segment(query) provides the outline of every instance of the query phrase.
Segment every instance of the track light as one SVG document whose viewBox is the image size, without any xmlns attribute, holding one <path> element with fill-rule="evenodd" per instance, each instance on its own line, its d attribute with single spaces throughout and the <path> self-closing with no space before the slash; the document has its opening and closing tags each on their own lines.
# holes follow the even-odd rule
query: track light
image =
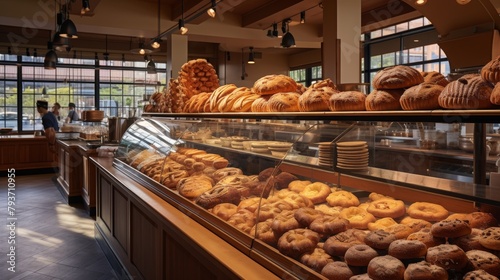
<svg viewBox="0 0 500 280">
<path fill-rule="evenodd" d="M 415 4 L 419 5 L 423 5 L 426 4 L 427 0 L 416 0 L 415 3 Z"/>
<path fill-rule="evenodd" d="M 465 5 L 469 3 L 471 0 L 456 0 L 457 3 L 461 5 Z"/>
<path fill-rule="evenodd" d="M 208 10 L 207 8 L 207 13 L 210 17 L 215 18 L 216 14 L 216 2 L 215 0 L 211 0 L 211 6 Z"/>
<path fill-rule="evenodd" d="M 64 38 L 60 36 L 60 32 L 56 32 L 53 37 L 52 42 L 54 47 L 56 51 L 62 51 L 67 47 L 69 46 L 69 40 L 68 38 Z"/>
<path fill-rule="evenodd" d="M 300 14 L 300 23 L 303 24 L 305 23 L 305 11 L 302 11 Z"/>
<path fill-rule="evenodd" d="M 278 30 L 277 23 L 273 23 L 273 31 L 272 33 L 273 37 L 278 37 Z"/>
<path fill-rule="evenodd" d="M 8 55 L 12 55 L 12 51 L 11 47 L 8 47 Z"/>
<path fill-rule="evenodd" d="M 188 28 L 186 26 L 185 28 L 184 21 L 185 20 L 181 19 L 179 21 L 179 29 L 182 35 L 184 35 L 188 32 Z"/>
<path fill-rule="evenodd" d="M 90 5 L 89 0 L 82 0 L 82 11 L 84 11 L 84 13 L 87 12 L 91 11 L 90 10 Z"/>
<path fill-rule="evenodd" d="M 74 39 L 78 38 L 77 31 L 75 24 L 68 18 L 69 19 L 65 20 L 61 26 L 60 33 L 60 37 Z"/>
<path fill-rule="evenodd" d="M 152 47 L 156 49 L 160 48 L 161 44 L 161 39 L 159 38 L 155 38 L 151 44 Z"/>
<path fill-rule="evenodd" d="M 150 74 L 157 74 L 157 72 L 155 64 L 152 58 L 148 63 L 147 66 L 147 73 Z"/>
<path fill-rule="evenodd" d="M 254 56 L 253 47 L 249 47 L 250 50 L 249 55 L 248 64 L 255 64 Z"/>
<path fill-rule="evenodd" d="M 48 42 L 48 43 L 47 47 L 49 51 L 46 54 L 44 58 L 44 69 L 52 70 L 56 69 L 57 59 L 57 55 L 53 48 L 52 42 Z"/>
</svg>

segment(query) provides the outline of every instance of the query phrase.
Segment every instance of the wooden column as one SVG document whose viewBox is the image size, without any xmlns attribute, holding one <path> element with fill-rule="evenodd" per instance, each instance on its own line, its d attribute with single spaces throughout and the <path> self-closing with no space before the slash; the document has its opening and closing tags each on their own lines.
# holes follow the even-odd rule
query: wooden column
<svg viewBox="0 0 500 280">
<path fill-rule="evenodd" d="M 179 75 L 177 73 L 180 69 L 182 65 L 188 61 L 188 36 L 186 35 L 174 34 L 170 34 L 168 38 L 167 57 L 167 83 L 171 78 L 175 78 Z"/>
</svg>

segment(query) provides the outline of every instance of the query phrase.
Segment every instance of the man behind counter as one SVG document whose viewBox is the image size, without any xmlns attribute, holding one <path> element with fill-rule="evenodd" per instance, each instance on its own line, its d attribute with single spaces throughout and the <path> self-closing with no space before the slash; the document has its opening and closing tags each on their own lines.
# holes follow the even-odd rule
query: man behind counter
<svg viewBox="0 0 500 280">
<path fill-rule="evenodd" d="M 48 111 L 48 102 L 43 100 L 38 100 L 36 104 L 38 113 L 41 115 L 42 119 L 42 124 L 44 128 L 44 132 L 47 139 L 49 143 L 49 146 L 53 146 L 55 143 L 55 134 L 58 130 L 59 132 L 59 127 L 57 119 L 55 115 L 50 111 Z"/>
</svg>

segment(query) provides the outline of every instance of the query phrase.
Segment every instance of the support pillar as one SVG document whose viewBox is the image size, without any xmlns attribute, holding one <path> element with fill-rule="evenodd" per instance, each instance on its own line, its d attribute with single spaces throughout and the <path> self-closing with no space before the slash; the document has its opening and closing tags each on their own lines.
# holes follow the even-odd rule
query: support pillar
<svg viewBox="0 0 500 280">
<path fill-rule="evenodd" d="M 178 77 L 178 72 L 181 68 L 182 65 L 188 61 L 188 36 L 184 35 L 176 34 L 169 34 L 167 42 L 168 42 L 167 55 L 167 84 L 170 79 Z"/>
</svg>

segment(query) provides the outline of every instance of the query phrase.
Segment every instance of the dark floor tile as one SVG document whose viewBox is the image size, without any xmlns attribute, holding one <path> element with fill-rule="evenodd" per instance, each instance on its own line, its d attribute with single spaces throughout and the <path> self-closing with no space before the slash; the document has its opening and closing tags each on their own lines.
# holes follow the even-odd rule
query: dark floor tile
<svg viewBox="0 0 500 280">
<path fill-rule="evenodd" d="M 48 276 L 64 279 L 71 279 L 66 277 L 69 276 L 67 275 L 74 273 L 80 269 L 73 267 L 60 264 L 56 263 L 53 264 L 36 271 L 36 273 Z"/>
</svg>

